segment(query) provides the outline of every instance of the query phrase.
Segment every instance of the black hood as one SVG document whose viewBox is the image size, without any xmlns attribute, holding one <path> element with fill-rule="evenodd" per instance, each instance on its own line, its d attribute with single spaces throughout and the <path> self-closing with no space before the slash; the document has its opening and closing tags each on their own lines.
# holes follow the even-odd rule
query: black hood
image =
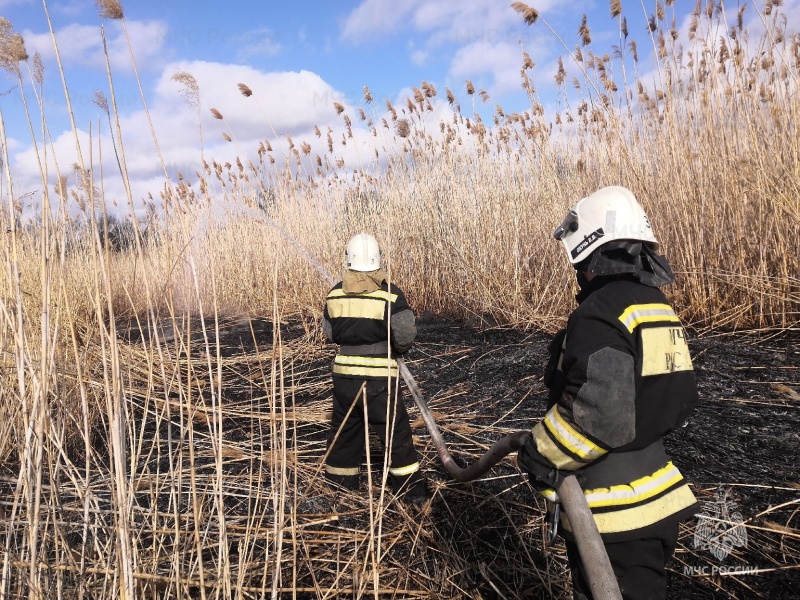
<svg viewBox="0 0 800 600">
<path fill-rule="evenodd" d="M 593 273 L 597 277 L 618 276 L 625 275 L 629 276 L 643 284 L 652 287 L 660 287 L 674 281 L 675 277 L 666 258 L 656 253 L 649 245 L 640 242 L 622 241 L 607 244 L 597 250 L 586 260 L 575 267 L 581 270 L 585 270 Z"/>
</svg>

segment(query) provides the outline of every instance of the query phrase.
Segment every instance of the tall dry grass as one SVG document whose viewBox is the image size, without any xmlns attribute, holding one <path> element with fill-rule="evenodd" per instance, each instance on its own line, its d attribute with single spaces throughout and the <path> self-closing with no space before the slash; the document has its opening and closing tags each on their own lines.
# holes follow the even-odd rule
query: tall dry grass
<svg viewBox="0 0 800 600">
<path fill-rule="evenodd" d="M 2 212 L 0 443 L 2 509 L 0 597 L 48 598 L 237 597 L 247 594 L 373 595 L 382 585 L 407 588 L 408 597 L 434 590 L 457 594 L 459 565 L 441 565 L 426 579 L 408 579 L 386 548 L 411 538 L 413 551 L 426 532 L 383 502 L 361 506 L 371 526 L 331 535 L 310 498 L 330 493 L 318 481 L 329 386 L 317 321 L 328 284 L 322 274 L 339 275 L 345 242 L 362 229 L 378 235 L 393 279 L 401 282 L 415 308 L 453 317 L 484 315 L 520 327 L 556 328 L 570 309 L 575 285 L 552 231 L 572 202 L 604 185 L 626 184 L 644 204 L 679 279 L 668 291 L 686 320 L 698 328 L 796 328 L 800 298 L 800 147 L 798 143 L 800 40 L 770 3 L 761 15 L 767 34 L 751 40 L 740 19 L 720 24 L 720 13 L 700 2 L 686 40 L 675 39 L 669 12 L 654 16 L 649 43 L 660 58 L 657 68 L 645 74 L 618 10 L 621 54 L 593 47 L 588 24 L 556 76 L 562 92 L 557 115 L 540 103 L 532 57 L 521 55 L 521 84 L 532 102 L 528 111 L 507 113 L 499 105 L 488 123 L 473 109 L 489 95 L 467 83 L 466 115 L 456 95 L 423 82 L 402 107 L 377 107 L 367 88 L 358 116 L 336 105 L 343 126 L 317 155 L 308 142 L 279 138 L 266 115 L 260 148 L 224 165 L 205 155 L 198 121 L 198 158 L 203 165 L 197 181 L 166 182 L 162 211 L 130 223 L 130 243 L 121 248 L 109 244 L 109 213 L 102 193 L 108 177 L 128 178 L 111 74 L 105 108 L 115 149 L 101 147 L 95 132 L 89 148 L 80 148 L 74 123 L 79 178 L 66 179 L 72 167 L 43 159 L 53 142 L 30 126 L 43 177 L 42 214 L 37 226 L 23 224 L 4 129 L 0 129 L 4 169 Z M 23 41 L 5 20 L 0 25 L 2 66 L 18 78 L 27 110 L 30 93 L 47 132 L 40 63 L 26 56 Z M 338 136 L 351 145 L 354 119 L 362 121 L 375 143 L 347 165 Z M 191 74 L 176 74 L 193 109 L 209 111 Z M 115 151 L 119 157 L 119 173 L 101 173 L 100 156 Z M 239 86 L 244 111 L 262 105 L 245 82 Z M 119 2 L 100 2 L 102 17 L 125 20 Z M 514 3 L 531 27 L 548 26 L 530 7 Z M 278 323 L 298 322 L 301 333 L 284 342 Z M 441 123 L 430 118 L 441 97 L 453 110 Z M 69 198 L 84 208 L 78 217 L 64 209 Z M 294 395 L 317 398 L 295 410 Z M 60 68 L 65 103 L 70 104 L 67 82 Z"/>
</svg>

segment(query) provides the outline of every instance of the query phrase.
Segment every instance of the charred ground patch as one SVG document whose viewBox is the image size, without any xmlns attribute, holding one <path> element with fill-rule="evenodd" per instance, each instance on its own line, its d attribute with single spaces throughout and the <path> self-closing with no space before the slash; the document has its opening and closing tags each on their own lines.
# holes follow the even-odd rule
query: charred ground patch
<svg viewBox="0 0 800 600">
<path fill-rule="evenodd" d="M 542 504 L 510 456 L 477 481 L 458 484 L 445 473 L 414 403 L 406 396 L 423 470 L 435 495 L 423 511 L 412 510 L 381 490 L 382 455 L 373 435 L 370 439 L 370 475 L 356 494 L 327 486 L 321 473 L 330 404 L 330 363 L 335 352 L 309 323 L 234 318 L 216 323 L 180 322 L 124 336 L 123 359 L 133 375 L 142 356 L 158 356 L 154 344 L 159 338 L 165 369 L 142 369 L 142 378 L 129 380 L 123 394 L 127 405 L 129 523 L 142 597 L 162 597 L 167 591 L 194 598 L 203 586 L 209 595 L 228 586 L 254 595 L 273 588 L 281 597 L 371 597 L 374 590 L 398 598 L 567 598 L 569 586 L 563 544 L 546 545 Z M 795 598 L 800 554 L 798 467 L 794 464 L 800 428 L 800 338 L 792 335 L 696 335 L 690 339 L 702 400 L 688 425 L 667 437 L 668 450 L 703 503 L 701 513 L 746 530 L 747 539 L 718 558 L 698 531 L 700 519 L 687 521 L 670 574 L 671 598 Z M 532 427 L 546 412 L 546 392 L 542 379 L 549 339 L 544 333 L 422 318 L 417 342 L 406 359 L 457 462 L 472 463 L 504 434 Z M 46 511 L 60 527 L 45 530 L 46 562 L 56 567 L 45 584 L 72 590 L 101 588 L 116 569 L 117 500 L 108 474 L 107 422 L 100 420 L 97 446 L 89 464 L 94 473 L 87 486 L 43 475 Z M 24 532 L 6 527 L 12 577 L 25 577 Z M 12 499 L 17 479 L 14 463 L 3 464 L 0 490 Z"/>
</svg>

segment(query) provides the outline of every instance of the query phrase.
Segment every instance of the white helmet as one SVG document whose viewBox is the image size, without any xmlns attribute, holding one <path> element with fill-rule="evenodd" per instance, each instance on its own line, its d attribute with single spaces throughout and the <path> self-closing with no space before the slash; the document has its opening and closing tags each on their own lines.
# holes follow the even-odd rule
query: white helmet
<svg viewBox="0 0 800 600">
<path fill-rule="evenodd" d="M 372 236 L 362 232 L 352 238 L 347 245 L 345 256 L 345 267 L 353 271 L 370 272 L 379 269 L 381 260 L 379 245 L 376 239 Z"/>
<path fill-rule="evenodd" d="M 632 240 L 646 243 L 655 251 L 658 247 L 658 243 L 652 232 L 648 218 L 631 191 L 622 186 L 609 186 L 601 189 L 577 202 L 553 234 L 555 239 L 562 242 L 573 265 L 581 262 L 587 258 L 599 247 L 616 240 Z"/>
</svg>

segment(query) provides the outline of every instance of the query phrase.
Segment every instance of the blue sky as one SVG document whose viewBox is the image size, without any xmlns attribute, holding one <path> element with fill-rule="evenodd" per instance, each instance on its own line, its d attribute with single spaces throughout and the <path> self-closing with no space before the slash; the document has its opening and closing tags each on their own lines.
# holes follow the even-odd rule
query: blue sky
<svg viewBox="0 0 800 600">
<path fill-rule="evenodd" d="M 554 76 L 558 57 L 567 53 L 543 21 L 552 26 L 571 50 L 580 43 L 578 28 L 583 14 L 587 14 L 594 52 L 601 55 L 619 43 L 618 22 L 611 18 L 608 0 L 530 0 L 526 3 L 539 10 L 542 20 L 528 27 L 506 0 L 347 0 L 328 2 L 243 2 L 211 3 L 180 0 L 128 0 L 122 5 L 143 89 L 171 176 L 179 170 L 190 174 L 200 158 L 195 113 L 186 105 L 172 76 L 180 69 L 193 75 L 199 84 L 206 156 L 227 160 L 237 154 L 254 154 L 260 140 L 291 134 L 297 143 L 304 140 L 324 146 L 314 135 L 314 127 L 343 129 L 332 102 L 342 103 L 358 128 L 356 113 L 366 84 L 377 102 L 372 111 L 383 112 L 385 99 L 400 104 L 424 79 L 438 89 L 435 117 L 446 116 L 450 110 L 443 95 L 447 86 L 455 93 L 465 114 L 471 113 L 473 101 L 464 91 L 467 78 L 491 97 L 486 103 L 473 99 L 487 122 L 498 103 L 506 112 L 527 110 L 529 103 L 520 85 L 521 51 L 526 50 L 537 65 L 531 74 L 547 108 L 556 109 Z M 93 0 L 47 0 L 67 78 L 78 128 L 85 132 L 92 121 L 94 129 L 105 115 L 93 102 L 96 89 L 109 96 L 100 36 L 101 25 L 105 25 L 118 105 L 136 196 L 163 187 L 163 173 L 154 151 L 120 21 L 103 21 Z M 42 0 L 0 0 L 0 12 L 25 39 L 28 54 L 41 53 L 45 67 L 44 96 L 46 117 L 61 165 L 73 163 L 76 157 Z M 0 83 L 0 101 L 18 196 L 41 187 L 16 81 L 7 75 Z M 646 16 L 655 12 L 656 0 L 621 0 L 632 38 L 639 40 L 640 70 L 651 68 Z M 678 0 L 666 11 L 681 26 L 695 5 L 694 0 Z M 237 92 L 236 83 L 247 83 L 260 99 L 260 112 Z M 218 108 L 225 117 L 225 123 L 212 118 L 210 108 Z M 221 137 L 224 130 L 236 137 L 235 148 Z M 27 102 L 36 104 L 32 88 L 26 82 Z M 109 182 L 109 194 L 121 194 L 121 188 Z M 731 0 L 725 3 L 734 14 L 739 3 Z M 796 8 L 799 0 L 786 0 Z"/>
</svg>

